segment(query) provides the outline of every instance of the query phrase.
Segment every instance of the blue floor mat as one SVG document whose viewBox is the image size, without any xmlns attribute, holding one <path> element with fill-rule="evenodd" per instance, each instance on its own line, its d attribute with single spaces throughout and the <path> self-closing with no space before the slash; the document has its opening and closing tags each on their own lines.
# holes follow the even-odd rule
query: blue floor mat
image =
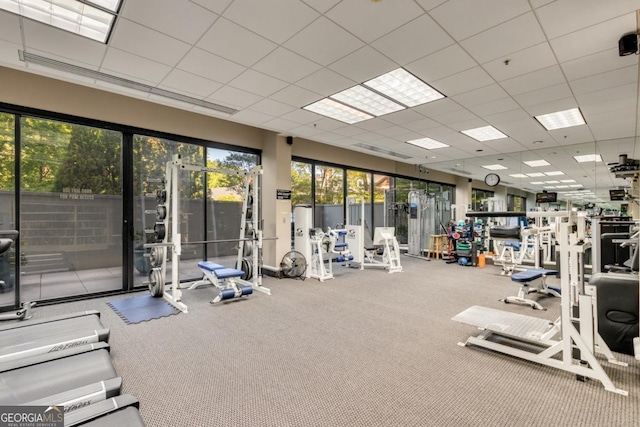
<svg viewBox="0 0 640 427">
<path fill-rule="evenodd" d="M 179 310 L 169 304 L 161 298 L 155 298 L 150 295 L 145 295 L 136 297 L 119 300 L 110 301 L 106 303 L 128 324 L 133 324 L 151 320 L 179 313 Z"/>
</svg>

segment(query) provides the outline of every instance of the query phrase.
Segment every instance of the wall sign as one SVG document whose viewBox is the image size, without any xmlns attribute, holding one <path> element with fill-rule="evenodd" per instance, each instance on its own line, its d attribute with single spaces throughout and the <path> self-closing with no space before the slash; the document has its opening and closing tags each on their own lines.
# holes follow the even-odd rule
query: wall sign
<svg viewBox="0 0 640 427">
<path fill-rule="evenodd" d="M 291 200 L 291 190 L 277 189 L 276 192 L 276 199 L 279 200 Z"/>
</svg>

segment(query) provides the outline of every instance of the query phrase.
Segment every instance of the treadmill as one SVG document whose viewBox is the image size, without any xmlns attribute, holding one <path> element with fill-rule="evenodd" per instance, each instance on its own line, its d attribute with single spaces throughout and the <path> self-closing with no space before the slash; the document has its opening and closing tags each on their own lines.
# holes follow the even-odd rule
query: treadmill
<svg viewBox="0 0 640 427">
<path fill-rule="evenodd" d="M 109 330 L 102 325 L 97 309 L 31 321 L 16 323 L 0 327 L 0 371 L 2 371 L 2 364 L 41 354 L 52 353 L 97 342 L 108 342 Z"/>
</svg>

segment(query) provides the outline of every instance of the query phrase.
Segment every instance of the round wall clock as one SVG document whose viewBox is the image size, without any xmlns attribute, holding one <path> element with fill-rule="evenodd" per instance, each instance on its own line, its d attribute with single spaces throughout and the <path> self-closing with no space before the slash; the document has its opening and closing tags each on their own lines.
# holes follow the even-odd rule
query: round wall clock
<svg viewBox="0 0 640 427">
<path fill-rule="evenodd" d="M 487 185 L 492 187 L 498 185 L 500 182 L 500 176 L 494 173 L 490 173 L 486 175 L 484 180 Z"/>
</svg>

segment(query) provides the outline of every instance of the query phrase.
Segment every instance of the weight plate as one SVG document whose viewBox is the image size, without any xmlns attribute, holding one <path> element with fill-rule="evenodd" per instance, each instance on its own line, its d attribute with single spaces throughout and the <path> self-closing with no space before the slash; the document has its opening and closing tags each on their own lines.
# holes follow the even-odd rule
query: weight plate
<svg viewBox="0 0 640 427">
<path fill-rule="evenodd" d="M 163 241 L 166 235 L 166 227 L 164 223 L 160 222 L 156 222 L 154 226 L 154 236 L 157 242 L 158 241 Z"/>
<path fill-rule="evenodd" d="M 251 220 L 253 216 L 253 209 L 251 207 L 247 207 L 246 214 L 245 216 L 246 220 Z"/>
<path fill-rule="evenodd" d="M 244 241 L 243 244 L 243 256 L 250 256 L 253 252 L 253 242 L 249 241 Z"/>
<path fill-rule="evenodd" d="M 251 280 L 253 276 L 253 265 L 250 258 L 243 258 L 242 261 L 241 269 L 244 273 L 241 279 L 246 280 Z"/>
<path fill-rule="evenodd" d="M 161 267 L 163 263 L 166 258 L 165 256 L 166 248 L 162 247 L 152 247 L 150 251 L 149 257 L 152 267 Z"/>
<path fill-rule="evenodd" d="M 156 199 L 157 203 L 163 204 L 166 203 L 166 197 L 167 195 L 166 190 L 162 189 L 163 190 L 157 190 L 156 195 Z"/>
<path fill-rule="evenodd" d="M 161 297 L 164 293 L 164 276 L 161 268 L 152 268 L 149 274 L 149 290 L 153 297 Z"/>
<path fill-rule="evenodd" d="M 167 209 L 165 205 L 159 205 L 157 206 L 156 215 L 156 219 L 160 221 L 163 221 L 166 217 L 167 213 Z"/>
</svg>

